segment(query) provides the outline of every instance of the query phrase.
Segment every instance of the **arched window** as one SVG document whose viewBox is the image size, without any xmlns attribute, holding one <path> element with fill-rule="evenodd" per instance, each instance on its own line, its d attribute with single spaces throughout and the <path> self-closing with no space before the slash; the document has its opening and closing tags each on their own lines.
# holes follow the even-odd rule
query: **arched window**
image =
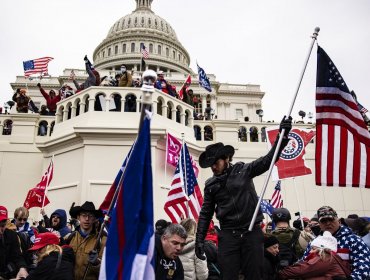
<svg viewBox="0 0 370 280">
<path fill-rule="evenodd" d="M 242 126 L 240 127 L 239 128 L 238 135 L 239 141 L 243 142 L 247 142 L 247 131 L 246 127 Z"/>
<path fill-rule="evenodd" d="M 105 95 L 101 93 L 99 94 L 97 94 L 95 98 L 94 109 L 94 111 L 105 111 Z"/>
<path fill-rule="evenodd" d="M 262 127 L 261 130 L 261 141 L 263 142 L 267 142 L 266 127 Z"/>
<path fill-rule="evenodd" d="M 120 112 L 121 110 L 121 96 L 118 94 L 113 94 L 112 98 L 110 100 L 110 109 L 111 107 L 110 111 L 115 111 Z"/>
<path fill-rule="evenodd" d="M 108 48 L 108 56 L 111 56 L 111 48 Z"/>
<path fill-rule="evenodd" d="M 194 131 L 195 139 L 198 141 L 202 140 L 201 139 L 201 128 L 199 126 L 195 125 L 194 127 Z"/>
<path fill-rule="evenodd" d="M 47 121 L 41 121 L 38 126 L 39 126 L 38 131 L 38 136 L 46 136 L 47 134 L 47 128 L 48 124 Z"/>
<path fill-rule="evenodd" d="M 148 25 L 151 26 L 151 19 L 149 17 L 148 21 Z"/>
<path fill-rule="evenodd" d="M 127 112 L 136 112 L 136 99 L 137 99 L 135 95 L 133 94 L 128 94 L 125 99 L 125 106 L 124 111 Z"/>
<path fill-rule="evenodd" d="M 126 44 L 123 44 L 122 47 L 122 53 L 126 53 Z"/>
<path fill-rule="evenodd" d="M 131 52 L 135 52 L 135 43 L 131 43 Z"/>
<path fill-rule="evenodd" d="M 176 59 L 176 53 L 177 52 L 173 51 L 173 59 Z"/>
<path fill-rule="evenodd" d="M 118 46 L 116 44 L 115 49 L 115 55 L 119 54 L 118 53 Z"/>
<path fill-rule="evenodd" d="M 167 46 L 166 51 L 166 56 L 169 57 L 169 48 Z"/>
<path fill-rule="evenodd" d="M 254 126 L 250 128 L 250 141 L 253 142 L 258 142 L 258 128 Z"/>
<path fill-rule="evenodd" d="M 11 135 L 12 131 L 12 127 L 13 123 L 12 120 L 5 120 L 3 124 L 4 124 L 3 127 L 2 135 Z"/>
<path fill-rule="evenodd" d="M 204 140 L 207 141 L 213 141 L 213 131 L 212 127 L 208 126 L 204 127 Z"/>
<path fill-rule="evenodd" d="M 149 44 L 149 53 L 153 53 L 153 44 Z"/>
<path fill-rule="evenodd" d="M 161 45 L 158 45 L 158 55 L 161 55 L 161 49 L 162 49 Z"/>
<path fill-rule="evenodd" d="M 105 52 L 104 50 L 102 56 L 105 57 Z"/>
</svg>

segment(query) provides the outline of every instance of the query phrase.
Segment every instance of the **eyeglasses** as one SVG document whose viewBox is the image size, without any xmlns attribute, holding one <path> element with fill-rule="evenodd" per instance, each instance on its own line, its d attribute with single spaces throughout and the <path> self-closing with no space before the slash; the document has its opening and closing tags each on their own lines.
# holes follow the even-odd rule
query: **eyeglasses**
<svg viewBox="0 0 370 280">
<path fill-rule="evenodd" d="M 80 215 L 81 217 L 87 219 L 85 218 L 91 219 L 96 217 L 92 214 L 90 213 L 81 213 Z"/>
<path fill-rule="evenodd" d="M 334 220 L 334 218 L 324 218 L 320 220 L 319 223 L 325 224 L 326 223 L 333 222 Z"/>
<path fill-rule="evenodd" d="M 19 222 L 24 221 L 25 222 L 29 219 L 27 218 L 17 218 L 17 219 Z"/>
</svg>

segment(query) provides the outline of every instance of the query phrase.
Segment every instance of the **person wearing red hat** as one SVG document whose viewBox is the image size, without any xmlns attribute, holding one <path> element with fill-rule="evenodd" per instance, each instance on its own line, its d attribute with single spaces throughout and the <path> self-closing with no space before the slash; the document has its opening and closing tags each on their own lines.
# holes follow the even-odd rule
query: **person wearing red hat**
<svg viewBox="0 0 370 280">
<path fill-rule="evenodd" d="M 26 263 L 22 255 L 18 238 L 17 233 L 7 228 L 6 227 L 8 223 L 8 212 L 5 206 L 0 206 L 0 279 L 2 278 L 9 279 L 15 277 L 18 279 L 21 277 L 27 277 L 28 275 L 26 268 Z"/>
<path fill-rule="evenodd" d="M 34 244 L 29 250 L 35 252 L 37 259 L 37 265 L 35 269 L 31 271 L 26 280 L 74 280 L 74 253 L 72 248 L 68 246 L 59 247 L 59 243 L 60 241 L 58 236 L 56 234 L 49 232 L 41 233 L 36 236 Z"/>
</svg>

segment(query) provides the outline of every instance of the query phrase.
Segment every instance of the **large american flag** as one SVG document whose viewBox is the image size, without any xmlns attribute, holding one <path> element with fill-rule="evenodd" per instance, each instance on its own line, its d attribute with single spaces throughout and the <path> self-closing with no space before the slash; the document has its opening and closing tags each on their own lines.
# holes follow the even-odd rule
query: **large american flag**
<svg viewBox="0 0 370 280">
<path fill-rule="evenodd" d="M 272 196 L 271 201 L 270 203 L 272 207 L 277 208 L 281 208 L 283 205 L 283 203 L 281 195 L 281 180 L 279 180 L 276 185 Z"/>
<path fill-rule="evenodd" d="M 175 172 L 164 208 L 165 211 L 168 215 L 173 223 L 179 223 L 182 219 L 187 218 L 198 219 L 200 210 L 203 202 L 203 198 L 193 170 L 189 152 L 186 144 L 183 144 L 180 153 L 180 157 Z"/>
<path fill-rule="evenodd" d="M 341 75 L 331 59 L 322 48 L 318 47 L 317 63 L 316 116 L 316 160 L 315 164 L 316 174 L 316 185 L 333 186 L 366 187 L 370 189 L 370 134 L 356 103 Z"/>
<path fill-rule="evenodd" d="M 23 61 L 23 63 L 24 73 L 25 77 L 29 77 L 31 75 L 36 74 L 40 76 L 43 76 L 48 75 L 48 63 L 54 58 L 50 57 L 44 57 L 40 58 L 26 61 Z"/>
<path fill-rule="evenodd" d="M 149 53 L 146 49 L 145 45 L 142 43 L 141 46 L 141 52 L 143 56 L 144 59 L 148 59 L 149 57 Z"/>
</svg>

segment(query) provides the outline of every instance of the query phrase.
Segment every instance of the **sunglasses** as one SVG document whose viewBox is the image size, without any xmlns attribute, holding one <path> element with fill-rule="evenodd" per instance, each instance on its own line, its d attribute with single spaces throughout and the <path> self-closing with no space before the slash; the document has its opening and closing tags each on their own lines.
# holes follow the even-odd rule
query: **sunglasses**
<svg viewBox="0 0 370 280">
<path fill-rule="evenodd" d="M 17 221 L 21 222 L 22 221 L 26 222 L 28 219 L 29 218 L 17 218 Z"/>
<path fill-rule="evenodd" d="M 323 223 L 333 222 L 334 220 L 334 218 L 324 218 L 320 220 L 320 223 L 325 224 Z"/>
</svg>

